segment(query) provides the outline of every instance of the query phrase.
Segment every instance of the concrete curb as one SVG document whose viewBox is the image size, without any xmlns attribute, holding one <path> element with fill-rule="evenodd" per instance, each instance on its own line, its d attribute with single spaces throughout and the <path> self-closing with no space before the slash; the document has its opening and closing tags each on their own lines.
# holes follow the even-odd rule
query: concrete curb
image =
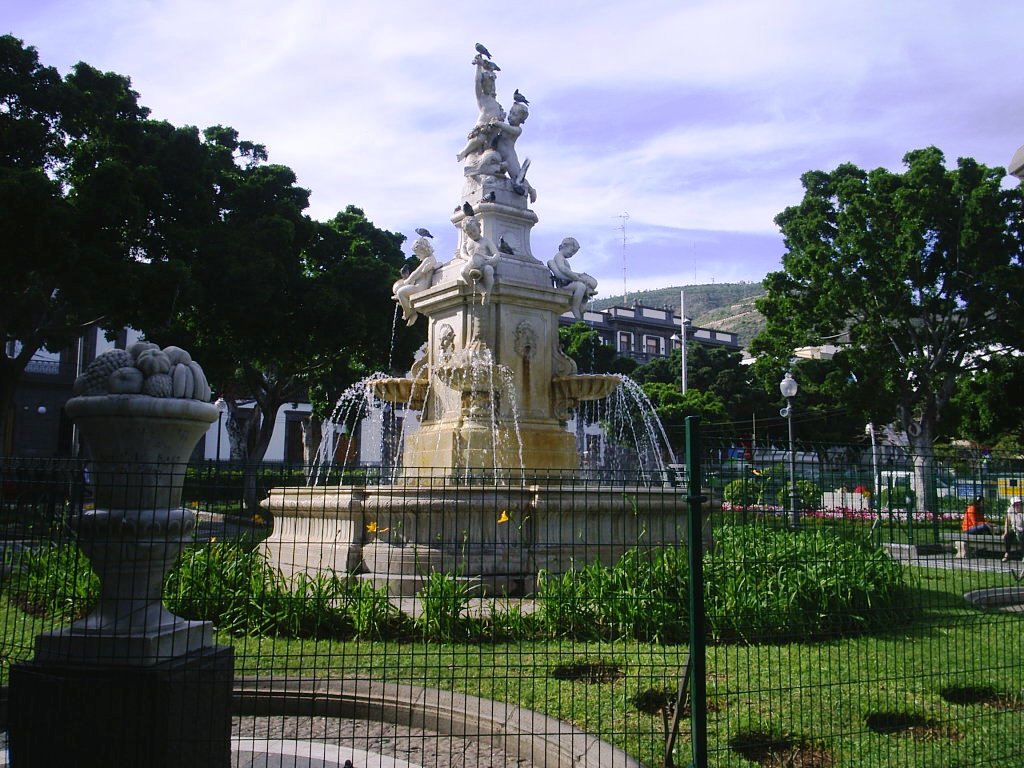
<svg viewBox="0 0 1024 768">
<path fill-rule="evenodd" d="M 643 768 L 642 764 L 614 746 L 567 723 L 527 709 L 479 697 L 415 686 L 364 680 L 334 680 L 326 682 L 308 679 L 270 680 L 254 678 L 237 678 L 234 684 L 233 713 L 249 716 L 295 715 L 367 719 L 427 729 L 440 733 L 487 743 L 531 764 L 551 768 Z"/>
<path fill-rule="evenodd" d="M 1019 606 L 1024 605 L 1024 586 L 1008 586 L 1004 587 L 985 588 L 969 592 L 964 595 L 965 600 L 973 606 L 982 609 L 990 609 L 1006 611 L 1016 608 L 1019 610 Z"/>
</svg>

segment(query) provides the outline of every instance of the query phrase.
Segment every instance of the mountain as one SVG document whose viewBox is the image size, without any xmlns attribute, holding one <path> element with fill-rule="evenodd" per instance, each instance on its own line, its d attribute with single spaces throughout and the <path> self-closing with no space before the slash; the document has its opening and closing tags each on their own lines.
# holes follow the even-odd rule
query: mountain
<svg viewBox="0 0 1024 768">
<path fill-rule="evenodd" d="M 630 293 L 628 299 L 629 304 L 639 303 L 645 306 L 670 309 L 678 314 L 680 303 L 680 291 L 685 292 L 686 316 L 697 326 L 737 333 L 741 346 L 746 348 L 754 336 L 764 328 L 764 320 L 754 307 L 754 301 L 765 293 L 762 283 L 741 282 L 737 283 L 719 283 L 666 288 Z M 624 304 L 622 295 L 604 298 L 590 303 L 591 308 L 601 309 Z"/>
</svg>

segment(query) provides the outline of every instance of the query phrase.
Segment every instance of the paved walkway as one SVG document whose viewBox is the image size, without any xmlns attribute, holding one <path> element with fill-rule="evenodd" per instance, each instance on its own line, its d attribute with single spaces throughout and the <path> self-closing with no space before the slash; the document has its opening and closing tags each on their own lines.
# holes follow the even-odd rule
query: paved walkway
<svg viewBox="0 0 1024 768">
<path fill-rule="evenodd" d="M 1004 572 L 1008 575 L 1013 575 L 1019 578 L 1024 565 L 1021 561 L 1013 559 L 1006 563 L 1002 562 L 999 556 L 962 558 L 956 558 L 950 547 L 939 553 L 918 553 L 917 548 L 912 545 L 894 544 L 886 544 L 885 547 L 892 557 L 898 561 L 917 566 L 983 572 Z"/>
<path fill-rule="evenodd" d="M 512 756 L 493 746 L 470 738 L 447 735 L 424 729 L 374 721 L 341 718 L 272 716 L 236 718 L 233 731 L 236 736 L 233 768 L 341 768 L 346 760 L 352 760 L 352 768 L 529 768 L 533 763 Z"/>
<path fill-rule="evenodd" d="M 340 718 L 275 716 L 260 718 L 234 718 L 231 768 L 347 768 L 346 761 L 355 768 L 532 768 L 532 762 L 512 756 L 493 746 L 471 739 L 442 734 L 420 728 L 411 728 L 388 723 Z M 8 766 L 7 733 L 0 733 L 0 766 Z"/>
</svg>

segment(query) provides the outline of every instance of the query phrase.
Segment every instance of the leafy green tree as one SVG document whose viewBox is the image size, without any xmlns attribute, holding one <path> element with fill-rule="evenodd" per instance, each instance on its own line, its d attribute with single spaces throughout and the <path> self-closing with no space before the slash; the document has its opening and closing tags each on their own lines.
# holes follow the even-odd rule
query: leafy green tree
<svg viewBox="0 0 1024 768">
<path fill-rule="evenodd" d="M 559 329 L 560 342 L 565 353 L 574 360 L 580 373 L 599 373 L 620 372 L 616 368 L 619 357 L 613 347 L 605 343 L 598 332 L 588 327 L 583 321 Z"/>
<path fill-rule="evenodd" d="M 765 392 L 754 382 L 750 367 L 742 364 L 742 355 L 724 348 L 707 346 L 692 341 L 687 348 L 687 392 L 684 397 L 680 391 L 681 365 L 681 351 L 675 348 L 667 358 L 655 358 L 636 369 L 630 376 L 642 384 L 655 405 L 659 416 L 671 436 L 681 435 L 686 415 L 701 415 L 705 427 L 730 422 L 747 423 L 752 414 L 764 408 L 767 400 Z M 735 433 L 730 424 L 726 429 Z"/>
<path fill-rule="evenodd" d="M 951 401 L 951 409 L 954 417 L 951 421 L 952 430 L 943 430 L 946 436 L 963 438 L 988 446 L 1021 444 L 1024 433 L 1024 398 L 1010 394 L 1024 392 L 1024 357 L 1013 355 L 994 356 L 986 370 L 974 371 L 960 379 Z"/>
<path fill-rule="evenodd" d="M 111 327 L 123 322 L 131 307 L 150 297 L 138 293 L 143 286 L 171 276 L 165 258 L 172 250 L 192 247 L 185 233 L 193 230 L 192 216 L 206 204 L 197 171 L 202 165 L 200 144 L 194 129 L 180 129 L 150 119 L 127 78 L 80 63 L 63 79 L 55 69 L 41 64 L 36 50 L 10 35 L 0 37 L 0 237 L 7 245 L 0 253 L 0 433 L 6 434 L 15 387 L 27 363 L 42 347 L 57 350 L 70 345 L 92 321 Z"/>
<path fill-rule="evenodd" d="M 227 403 L 233 457 L 246 462 L 246 503 L 256 505 L 255 466 L 265 458 L 280 407 L 315 394 L 323 411 L 332 387 L 335 395 L 359 377 L 388 364 L 395 311 L 390 289 L 404 261 L 400 248 L 403 236 L 374 228 L 360 209 L 351 206 L 327 223 L 317 223 L 304 215 L 309 192 L 296 186 L 295 174 L 288 167 L 266 163 L 267 153 L 262 146 L 240 141 L 232 129 L 217 127 L 205 131 L 205 144 L 212 158 L 217 215 L 201 233 L 194 258 L 188 259 L 187 299 L 172 307 L 168 322 L 143 324 L 148 335 L 188 347 L 204 364 L 217 392 Z M 420 341 L 416 333 L 402 326 L 396 353 L 404 359 Z M 255 403 L 242 419 L 241 403 L 250 400 Z"/>
<path fill-rule="evenodd" d="M 775 218 L 787 244 L 781 270 L 765 278 L 766 296 L 756 303 L 768 326 L 754 341 L 751 350 L 764 357 L 758 364 L 763 381 L 779 381 L 795 348 L 847 333 L 850 341 L 842 363 L 870 396 L 864 405 L 876 422 L 896 418 L 907 433 L 915 456 L 919 487 L 925 489 L 924 504 L 931 498 L 931 450 L 959 381 L 968 371 L 988 369 L 994 353 L 1021 346 L 1021 194 L 1018 188 L 1002 188 L 1003 170 L 960 158 L 955 169 L 946 169 L 942 152 L 933 147 L 907 153 L 902 174 L 881 168 L 868 172 L 846 163 L 831 173 L 812 171 L 803 175 L 804 199 Z"/>
</svg>

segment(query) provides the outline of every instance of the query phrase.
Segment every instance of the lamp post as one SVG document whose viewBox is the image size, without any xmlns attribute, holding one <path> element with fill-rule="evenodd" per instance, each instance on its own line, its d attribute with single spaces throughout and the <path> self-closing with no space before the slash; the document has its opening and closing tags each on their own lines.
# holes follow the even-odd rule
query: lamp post
<svg viewBox="0 0 1024 768">
<path fill-rule="evenodd" d="M 680 372 L 681 376 L 681 393 L 685 394 L 687 390 L 686 363 L 685 342 L 685 334 L 681 340 L 679 334 L 674 334 L 670 337 L 672 342 L 679 345 L 681 353 L 681 368 Z"/>
<path fill-rule="evenodd" d="M 223 397 L 216 399 L 214 404 L 218 411 L 217 431 L 216 454 L 216 459 L 219 464 L 221 457 L 221 445 L 222 421 L 224 413 L 227 409 L 227 404 Z"/>
<path fill-rule="evenodd" d="M 786 406 L 780 410 L 780 415 L 787 419 L 789 440 L 789 502 L 790 524 L 795 531 L 800 525 L 800 517 L 797 505 L 797 492 L 795 484 L 795 450 L 793 434 L 791 398 L 795 397 L 798 391 L 798 384 L 789 371 L 785 375 L 780 384 L 781 395 L 786 399 Z"/>
<path fill-rule="evenodd" d="M 680 291 L 680 331 L 681 341 L 680 345 L 681 357 L 681 392 L 684 396 L 688 390 L 687 381 L 687 322 L 685 314 L 685 294 L 683 290 Z"/>
</svg>

